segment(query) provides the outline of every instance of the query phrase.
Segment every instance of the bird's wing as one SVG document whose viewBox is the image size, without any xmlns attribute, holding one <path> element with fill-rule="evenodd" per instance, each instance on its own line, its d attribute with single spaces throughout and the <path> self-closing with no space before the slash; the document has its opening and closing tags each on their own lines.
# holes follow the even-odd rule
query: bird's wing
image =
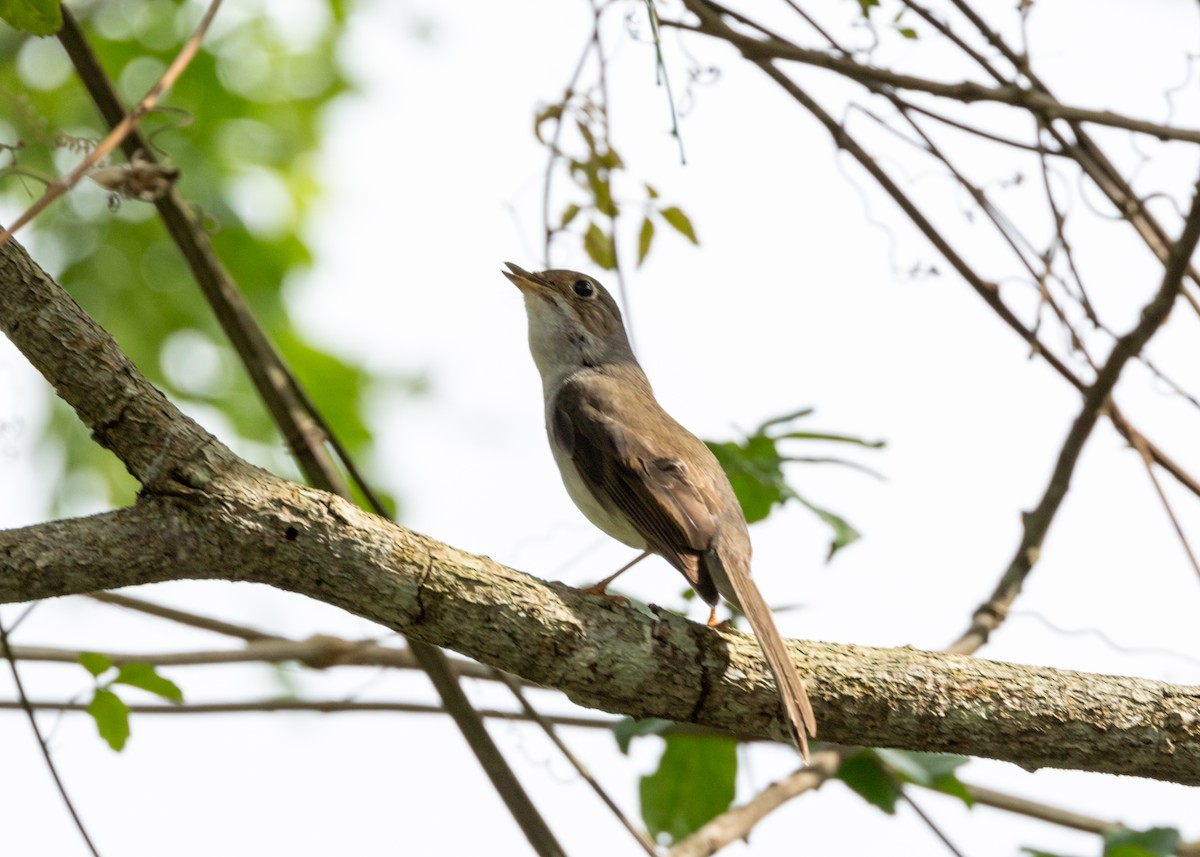
<svg viewBox="0 0 1200 857">
<path fill-rule="evenodd" d="M 621 404 L 611 396 L 602 381 L 596 383 L 570 382 L 562 387 L 551 406 L 551 429 L 561 449 L 567 451 L 584 481 L 600 503 L 625 515 L 651 548 L 681 570 L 703 598 L 715 601 L 715 589 L 698 565 L 698 554 L 710 548 L 717 530 L 717 518 L 703 487 L 696 484 L 692 471 L 673 449 L 659 449 L 644 434 L 633 430 L 623 421 Z M 638 402 L 644 412 L 669 420 L 652 398 L 646 397 Z"/>
</svg>

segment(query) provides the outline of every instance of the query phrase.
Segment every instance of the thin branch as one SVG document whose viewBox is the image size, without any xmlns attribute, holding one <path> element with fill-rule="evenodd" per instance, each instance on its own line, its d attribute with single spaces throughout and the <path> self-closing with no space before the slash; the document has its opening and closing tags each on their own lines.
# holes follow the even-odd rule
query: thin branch
<svg viewBox="0 0 1200 857">
<path fill-rule="evenodd" d="M 443 706 L 420 703 L 344 700 L 316 700 L 280 698 L 235 702 L 220 702 L 173 704 L 159 703 L 126 703 L 131 713 L 150 715 L 201 715 L 224 714 L 292 713 L 350 714 L 355 713 L 397 713 L 447 716 L 448 712 Z M 614 718 L 599 718 L 560 716 L 545 716 L 552 725 L 576 728 L 611 730 L 621 720 Z M 75 713 L 87 713 L 89 707 L 84 703 L 41 700 L 28 703 L 33 710 Z M 532 718 L 527 713 L 492 709 L 477 709 L 481 716 L 491 719 L 518 722 L 531 722 Z M 0 700 L 0 711 L 14 711 L 23 708 L 20 701 Z"/>
<path fill-rule="evenodd" d="M 0 621 L 0 646 L 3 650 L 3 655 L 9 666 L 19 700 L 8 705 L 21 710 L 26 715 L 42 754 L 45 764 L 68 811 L 87 848 L 94 857 L 101 857 L 90 836 L 68 793 L 53 761 L 47 742 L 38 725 L 34 711 L 36 706 L 30 701 L 25 691 L 14 656 L 9 644 L 8 632 Z"/>
<path fill-rule="evenodd" d="M 601 800 L 633 837 L 640 847 L 651 857 L 657 857 L 657 850 L 645 832 L 632 822 L 620 808 L 589 770 L 567 746 L 555 730 L 555 723 L 549 718 L 539 713 L 529 702 L 518 679 L 506 673 L 495 671 L 496 678 L 507 685 L 521 706 L 526 717 L 537 724 L 585 782 L 589 785 Z"/>
<path fill-rule="evenodd" d="M 98 592 L 86 596 L 97 601 L 154 616 L 185 625 L 251 642 L 270 641 L 280 641 L 284 638 L 244 626 L 168 607 L 130 596 L 111 592 Z"/>
<path fill-rule="evenodd" d="M 544 255 L 543 262 L 546 267 L 551 267 L 550 251 L 551 241 L 558 230 L 550 226 L 550 205 L 553 170 L 562 155 L 559 145 L 564 124 L 563 116 L 574 94 L 575 87 L 582 74 L 586 61 L 594 46 L 594 41 L 590 36 L 585 47 L 580 55 L 575 68 L 566 86 L 561 104 L 561 110 L 555 121 L 555 129 L 550 142 L 546 145 L 548 156 L 542 186 L 542 212 L 544 243 Z M 594 18 L 593 26 L 598 26 L 598 18 Z"/>
<path fill-rule="evenodd" d="M 1067 828 L 1102 836 L 1125 827 L 1122 823 L 1088 816 L 981 786 L 963 783 L 975 803 L 1036 819 Z M 1197 843 L 1181 843 L 1180 849 L 1173 853 L 1180 855 L 1197 852 Z"/>
<path fill-rule="evenodd" d="M 1141 457 L 1146 468 L 1147 474 L 1164 509 L 1197 576 L 1200 577 L 1200 564 L 1182 527 L 1154 471 L 1154 461 L 1142 438 L 1136 438 L 1132 441 L 1134 447 Z"/>
<path fill-rule="evenodd" d="M 138 104 L 114 126 L 108 135 L 64 178 L 50 183 L 43 195 L 8 228 L 0 231 L 0 249 L 8 242 L 13 234 L 75 185 L 100 161 L 120 145 L 131 131 L 137 127 L 144 115 L 155 107 L 162 96 L 176 81 L 190 63 L 198 51 L 204 36 L 223 0 L 213 0 L 196 28 L 177 56 Z"/>
<path fill-rule="evenodd" d="M 767 815 L 788 801 L 804 793 L 818 789 L 836 774 L 843 758 L 842 752 L 837 749 L 822 749 L 812 755 L 809 765 L 772 784 L 745 804 L 722 813 L 676 845 L 669 852 L 668 857 L 708 857 L 731 843 L 744 838 Z"/>
<path fill-rule="evenodd" d="M 1087 122 L 1149 135 L 1157 139 L 1200 143 L 1200 129 L 1179 128 L 1125 116 L 1112 111 L 1083 108 L 1063 104 L 1043 90 L 1008 84 L 992 87 L 972 81 L 944 82 L 896 72 L 823 51 L 803 48 L 787 40 L 751 37 L 732 29 L 721 37 L 737 48 L 752 62 L 778 60 L 796 62 L 832 71 L 859 82 L 924 93 L 964 103 L 989 102 L 1021 107 L 1050 121 L 1060 119 L 1072 122 Z M 712 34 L 704 25 L 697 27 L 676 23 L 676 27 Z M 690 1 L 687 6 L 695 13 L 695 7 Z M 706 3 L 711 9 L 716 4 Z"/>
<path fill-rule="evenodd" d="M 1109 199 L 1119 213 L 1133 226 L 1138 234 L 1164 264 L 1167 260 L 1170 241 L 1164 228 L 1148 210 L 1129 184 L 1079 122 L 1071 122 L 1071 129 L 1075 137 L 1075 142 L 1069 141 L 1060 129 L 1051 124 L 1046 126 L 1048 131 Z M 1050 89 L 1035 73 L 1029 64 L 1028 56 L 1014 51 L 965 0 L 951 0 L 954 6 L 996 50 L 1000 52 L 1030 83 L 1038 91 L 1053 99 Z M 1200 314 L 1200 303 L 1195 296 L 1185 290 L 1184 297 L 1196 312 Z M 1200 284 L 1200 273 L 1190 264 L 1187 269 L 1188 279 Z"/>
<path fill-rule="evenodd" d="M 967 631 L 947 649 L 952 652 L 963 654 L 973 652 L 986 642 L 991 632 L 1003 622 L 1009 607 L 1038 558 L 1042 543 L 1067 492 L 1075 466 L 1084 446 L 1103 411 L 1126 363 L 1135 357 L 1167 318 L 1179 295 L 1190 260 L 1200 238 L 1200 184 L 1198 182 L 1181 236 L 1171 247 L 1161 283 L 1155 296 L 1143 309 L 1139 323 L 1115 343 L 1106 361 L 1085 394 L 1083 405 L 1064 441 L 1051 477 L 1041 500 L 1035 509 L 1024 516 L 1023 535 L 1015 554 L 990 598 L 978 608 Z"/>
<path fill-rule="evenodd" d="M 1083 394 L 1088 386 L 1039 340 L 1001 300 L 998 285 L 980 277 L 945 239 L 940 232 L 869 153 L 849 134 L 847 130 L 800 87 L 767 59 L 747 57 L 816 118 L 826 129 L 839 147 L 848 152 L 879 184 L 925 237 L 988 305 L 1014 331 L 1065 380 Z M 1120 434 L 1128 440 L 1135 433 L 1143 437 L 1156 462 L 1193 493 L 1200 497 L 1200 483 L 1113 409 L 1108 416 Z M 697 31 L 724 41 L 737 32 L 724 23 L 716 11 L 718 5 L 702 0 L 685 0 L 685 4 L 702 22 Z M 1158 225 L 1147 215 L 1140 229 Z M 1166 260 L 1165 249 L 1158 255 Z M 1120 209 L 1125 212 L 1133 202 Z M 1194 275 L 1189 265 L 1189 277 Z M 1113 191 L 1120 198 L 1119 189 Z"/>
<path fill-rule="evenodd" d="M 952 843 L 948 837 L 921 808 L 908 793 L 906 788 L 899 788 L 900 799 L 904 800 L 923 822 L 955 857 L 963 857 L 962 852 Z"/>
</svg>

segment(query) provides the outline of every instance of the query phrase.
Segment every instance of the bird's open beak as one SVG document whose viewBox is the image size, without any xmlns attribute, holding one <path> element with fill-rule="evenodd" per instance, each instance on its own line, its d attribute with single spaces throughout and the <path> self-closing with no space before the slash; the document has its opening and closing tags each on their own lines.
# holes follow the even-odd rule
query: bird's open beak
<svg viewBox="0 0 1200 857">
<path fill-rule="evenodd" d="M 510 262 L 504 263 L 510 270 L 501 272 L 524 293 L 535 293 L 544 291 L 547 287 L 538 274 L 529 272 Z"/>
</svg>

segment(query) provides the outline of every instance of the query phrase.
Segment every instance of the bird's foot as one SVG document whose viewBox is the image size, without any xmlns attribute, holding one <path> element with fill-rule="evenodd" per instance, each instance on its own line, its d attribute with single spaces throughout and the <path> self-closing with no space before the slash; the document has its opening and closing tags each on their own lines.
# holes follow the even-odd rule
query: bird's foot
<svg viewBox="0 0 1200 857">
<path fill-rule="evenodd" d="M 607 580 L 605 580 L 586 588 L 580 589 L 584 594 L 601 597 L 619 606 L 627 606 L 629 602 L 624 596 L 607 593 Z"/>
<path fill-rule="evenodd" d="M 724 630 L 728 629 L 732 627 L 732 623 L 730 619 L 719 621 L 717 619 L 717 612 L 716 607 L 712 607 L 707 623 L 708 627 Z"/>
</svg>

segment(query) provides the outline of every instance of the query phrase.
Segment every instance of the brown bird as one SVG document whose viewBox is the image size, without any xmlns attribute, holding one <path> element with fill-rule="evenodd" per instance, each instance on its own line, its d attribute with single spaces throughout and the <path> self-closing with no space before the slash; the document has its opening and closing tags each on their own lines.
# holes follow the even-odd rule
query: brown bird
<svg viewBox="0 0 1200 857">
<path fill-rule="evenodd" d="M 593 277 L 564 269 L 530 273 L 509 262 L 503 274 L 523 292 L 529 323 L 529 346 L 542 379 L 550 446 L 571 499 L 594 525 L 628 546 L 664 557 L 712 608 L 709 625 L 715 624 L 715 607 L 722 595 L 747 616 L 779 689 L 795 743 L 803 758 L 808 761 L 807 735 L 815 736 L 815 718 L 803 684 L 763 597 L 750 576 L 751 547 L 746 520 L 726 475 L 706 445 L 663 411 L 633 353 L 615 300 Z"/>
</svg>

